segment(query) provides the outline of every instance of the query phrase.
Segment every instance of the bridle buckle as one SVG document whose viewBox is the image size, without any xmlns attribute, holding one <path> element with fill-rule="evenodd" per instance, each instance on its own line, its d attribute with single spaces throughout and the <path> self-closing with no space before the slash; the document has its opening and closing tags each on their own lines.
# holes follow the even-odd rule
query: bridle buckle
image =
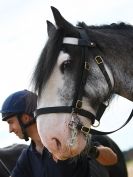
<svg viewBox="0 0 133 177">
<path fill-rule="evenodd" d="M 76 104 L 76 108 L 79 109 L 81 109 L 82 105 L 82 101 L 81 100 L 77 100 Z"/>
<path fill-rule="evenodd" d="M 96 55 L 95 60 L 98 65 L 104 62 L 103 61 L 103 60 L 101 56 L 97 56 Z"/>
<path fill-rule="evenodd" d="M 85 69 L 88 70 L 89 70 L 90 66 L 89 68 L 89 63 L 87 62 L 85 62 Z"/>
<path fill-rule="evenodd" d="M 82 126 L 81 128 L 81 132 L 85 135 L 87 136 L 89 134 L 90 130 L 91 129 L 85 126 Z"/>
</svg>

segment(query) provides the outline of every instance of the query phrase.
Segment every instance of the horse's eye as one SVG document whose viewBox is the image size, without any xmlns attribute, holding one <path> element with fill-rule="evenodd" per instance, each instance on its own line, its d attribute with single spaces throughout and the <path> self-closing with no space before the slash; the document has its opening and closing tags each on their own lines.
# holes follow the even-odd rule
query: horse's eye
<svg viewBox="0 0 133 177">
<path fill-rule="evenodd" d="M 71 60 L 70 59 L 65 61 L 64 61 L 61 66 L 61 72 L 63 72 L 63 74 L 66 69 L 70 69 L 71 67 Z"/>
</svg>

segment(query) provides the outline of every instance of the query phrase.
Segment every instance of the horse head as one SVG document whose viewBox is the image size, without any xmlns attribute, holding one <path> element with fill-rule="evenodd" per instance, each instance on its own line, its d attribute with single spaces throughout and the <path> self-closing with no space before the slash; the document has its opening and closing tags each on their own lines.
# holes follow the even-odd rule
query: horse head
<svg viewBox="0 0 133 177">
<path fill-rule="evenodd" d="M 56 8 L 52 7 L 52 9 L 56 25 L 55 27 L 51 22 L 47 22 L 48 26 L 48 40 L 42 52 L 34 73 L 33 79 L 34 77 L 35 90 L 38 91 L 38 106 L 36 114 L 37 118 L 37 125 L 40 137 L 45 147 L 57 158 L 63 160 L 77 155 L 84 151 L 85 147 L 89 144 L 90 131 L 90 127 L 94 124 L 95 120 L 99 120 L 101 116 L 101 106 L 103 102 L 108 101 L 115 90 L 122 92 L 123 94 L 128 92 L 121 91 L 119 86 L 121 79 L 119 75 L 122 71 L 120 71 L 115 75 L 116 71 L 115 70 L 120 63 L 119 59 L 114 66 L 115 57 L 121 57 L 120 50 L 119 48 L 114 46 L 116 41 L 118 30 L 114 35 L 113 33 L 115 30 L 108 27 L 95 27 L 93 26 L 89 27 L 84 23 L 80 23 L 76 26 L 74 26 L 66 20 L 63 17 Z M 130 62 L 126 62 L 124 66 L 126 68 Z M 131 100 L 131 94 L 127 94 L 129 98 Z M 119 84 L 115 81 L 118 80 Z M 129 91 L 131 88 L 131 84 L 130 86 Z"/>
</svg>

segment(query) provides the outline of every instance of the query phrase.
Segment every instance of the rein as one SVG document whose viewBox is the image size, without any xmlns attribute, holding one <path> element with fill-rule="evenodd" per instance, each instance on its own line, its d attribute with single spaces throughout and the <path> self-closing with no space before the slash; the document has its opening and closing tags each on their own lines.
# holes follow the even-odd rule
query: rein
<svg viewBox="0 0 133 177">
<path fill-rule="evenodd" d="M 96 116 L 92 113 L 86 110 L 82 109 L 82 100 L 84 89 L 85 84 L 86 84 L 89 68 L 89 64 L 87 60 L 88 54 L 88 48 L 93 48 L 96 46 L 95 43 L 91 42 L 91 41 L 85 31 L 86 30 L 84 30 L 80 28 L 79 30 L 81 38 L 65 37 L 63 39 L 63 44 L 77 45 L 81 47 L 82 47 L 82 56 L 80 60 L 80 69 L 78 73 L 78 80 L 76 84 L 74 96 L 74 98 L 71 106 L 67 106 L 49 107 L 41 108 L 36 110 L 35 113 L 35 115 L 36 119 L 39 115 L 51 113 L 72 113 L 72 116 L 76 114 L 76 115 L 80 115 L 86 117 L 90 119 L 92 124 L 93 125 L 96 119 L 99 122 L 107 106 L 104 104 L 102 102 L 96 114 Z M 109 97 L 112 91 L 112 84 L 109 76 L 106 70 L 105 66 L 103 62 L 103 58 L 100 56 L 95 56 L 95 61 L 104 76 L 106 81 L 108 85 L 109 91 L 108 97 Z M 129 122 L 130 116 L 123 126 L 118 129 L 114 131 L 108 132 L 103 132 L 88 128 L 88 127 L 83 126 L 80 122 L 78 123 L 76 128 L 81 131 L 86 135 L 90 134 L 88 133 L 94 134 L 98 134 L 102 135 L 112 133 L 120 129 L 126 125 Z M 133 116 L 133 112 L 132 111 L 131 117 Z"/>
</svg>

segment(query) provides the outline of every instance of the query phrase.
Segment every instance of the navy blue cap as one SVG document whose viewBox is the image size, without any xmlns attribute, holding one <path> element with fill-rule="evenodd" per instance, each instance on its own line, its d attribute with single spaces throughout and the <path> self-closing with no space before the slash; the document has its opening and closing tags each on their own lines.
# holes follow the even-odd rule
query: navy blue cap
<svg viewBox="0 0 133 177">
<path fill-rule="evenodd" d="M 23 91 L 18 91 L 8 96 L 4 102 L 2 106 L 2 109 L 0 111 L 2 114 L 2 120 L 6 120 L 10 117 L 19 113 L 26 113 L 30 115 L 33 115 L 34 110 L 35 111 L 37 104 L 37 95 L 34 93 L 30 91 L 26 90 L 21 90 Z"/>
</svg>

